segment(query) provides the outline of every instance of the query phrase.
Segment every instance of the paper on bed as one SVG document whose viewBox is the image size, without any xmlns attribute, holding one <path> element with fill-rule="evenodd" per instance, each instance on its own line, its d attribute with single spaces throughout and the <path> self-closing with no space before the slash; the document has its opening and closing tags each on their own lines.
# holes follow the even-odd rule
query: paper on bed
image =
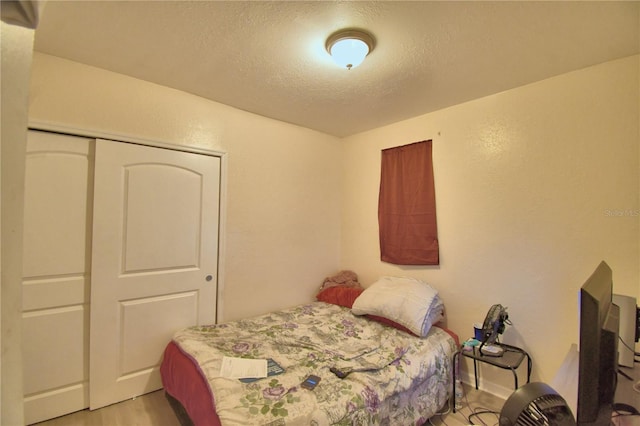
<svg viewBox="0 0 640 426">
<path fill-rule="evenodd" d="M 267 377 L 268 371 L 267 366 L 269 362 L 265 359 L 251 359 L 232 357 L 223 356 L 220 372 L 221 377 L 242 379 L 240 378 L 262 378 Z"/>
</svg>

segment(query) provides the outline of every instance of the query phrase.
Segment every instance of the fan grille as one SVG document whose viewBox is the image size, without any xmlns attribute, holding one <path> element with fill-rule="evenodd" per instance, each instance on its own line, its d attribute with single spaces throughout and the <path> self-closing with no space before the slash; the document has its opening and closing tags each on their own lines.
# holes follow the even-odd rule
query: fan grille
<svg viewBox="0 0 640 426">
<path fill-rule="evenodd" d="M 557 418 L 564 415 L 566 405 L 564 399 L 557 395 L 543 395 L 530 403 L 524 411 L 519 416 L 516 423 L 518 425 L 526 426 L 549 425 L 556 424 Z"/>
<path fill-rule="evenodd" d="M 530 383 L 515 391 L 506 402 L 502 410 L 500 417 L 500 426 L 510 426 L 514 425 L 523 426 L 546 426 L 575 425 L 576 423 L 570 409 L 568 407 L 565 400 L 550 387 L 543 383 Z"/>
</svg>

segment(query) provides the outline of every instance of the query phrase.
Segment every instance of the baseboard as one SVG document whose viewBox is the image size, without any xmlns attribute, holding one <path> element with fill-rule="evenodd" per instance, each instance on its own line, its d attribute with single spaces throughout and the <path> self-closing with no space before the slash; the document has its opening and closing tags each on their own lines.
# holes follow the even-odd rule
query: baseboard
<svg viewBox="0 0 640 426">
<path fill-rule="evenodd" d="M 507 388 L 503 386 L 484 379 L 480 376 L 478 381 L 479 389 L 492 395 L 498 398 L 505 400 L 514 392 L 514 388 Z M 461 371 L 460 374 L 461 380 L 472 388 L 475 388 L 475 380 L 473 372 Z"/>
</svg>

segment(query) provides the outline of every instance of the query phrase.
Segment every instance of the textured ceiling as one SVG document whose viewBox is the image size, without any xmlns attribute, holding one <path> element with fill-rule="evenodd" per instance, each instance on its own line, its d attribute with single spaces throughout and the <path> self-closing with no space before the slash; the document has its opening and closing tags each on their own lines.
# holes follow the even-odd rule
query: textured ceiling
<svg viewBox="0 0 640 426">
<path fill-rule="evenodd" d="M 34 41 L 36 50 L 185 91 L 247 111 L 343 137 L 563 73 L 640 52 L 640 2 L 447 2 L 289 1 L 285 2 L 235 1 L 70 1 L 48 0 Z M 323 48 L 328 35 L 344 27 L 360 27 L 374 34 L 377 46 L 361 66 L 349 71 L 337 67 Z"/>
</svg>

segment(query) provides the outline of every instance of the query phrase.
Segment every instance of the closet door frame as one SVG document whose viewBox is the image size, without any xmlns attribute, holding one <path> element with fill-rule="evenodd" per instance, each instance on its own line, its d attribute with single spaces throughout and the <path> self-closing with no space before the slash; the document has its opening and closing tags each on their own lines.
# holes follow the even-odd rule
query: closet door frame
<svg viewBox="0 0 640 426">
<path fill-rule="evenodd" d="M 74 136 L 111 140 L 115 142 L 121 142 L 193 153 L 220 157 L 220 190 L 219 213 L 218 252 L 217 286 L 216 303 L 216 324 L 223 318 L 224 302 L 222 296 L 224 292 L 226 232 L 227 167 L 227 153 L 225 152 L 190 146 L 133 137 L 122 134 L 109 133 L 87 128 L 72 127 L 57 123 L 29 120 L 29 130 L 36 130 L 67 134 Z"/>
</svg>

